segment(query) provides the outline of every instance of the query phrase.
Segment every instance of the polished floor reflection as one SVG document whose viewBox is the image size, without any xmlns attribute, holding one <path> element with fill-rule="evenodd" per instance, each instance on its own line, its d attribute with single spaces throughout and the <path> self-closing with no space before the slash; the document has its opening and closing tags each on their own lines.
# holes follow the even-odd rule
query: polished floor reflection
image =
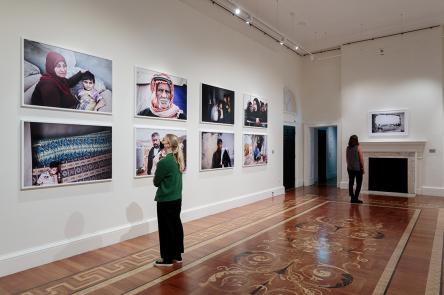
<svg viewBox="0 0 444 295">
<path fill-rule="evenodd" d="M 186 251 L 182 265 L 160 269 L 153 267 L 152 263 L 158 256 L 157 233 L 151 234 L 9 276 L 0 278 L 0 294 L 307 294 L 440 294 L 442 277 L 442 256 L 444 221 L 444 199 L 420 196 L 409 199 L 396 197 L 364 196 L 364 205 L 350 204 L 345 191 L 327 187 L 319 188 L 312 187 L 298 190 L 279 196 L 197 220 L 185 224 L 185 241 Z"/>
</svg>

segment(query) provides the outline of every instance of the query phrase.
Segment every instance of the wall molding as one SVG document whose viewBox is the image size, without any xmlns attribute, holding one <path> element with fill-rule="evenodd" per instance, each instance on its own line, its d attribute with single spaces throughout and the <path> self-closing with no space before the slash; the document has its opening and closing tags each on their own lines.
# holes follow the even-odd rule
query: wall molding
<svg viewBox="0 0 444 295">
<path fill-rule="evenodd" d="M 444 197 L 444 187 L 436 187 L 426 186 L 422 186 L 420 190 L 418 190 L 418 194 L 431 196 L 435 196 Z"/>
<path fill-rule="evenodd" d="M 0 256 L 0 277 L 52 262 L 90 251 L 104 247 L 143 235 L 157 230 L 157 218 L 150 218 L 142 221 L 111 228 L 93 233 L 84 235 L 74 238 L 46 244 L 31 248 L 10 253 Z M 285 194 L 285 188 L 281 186 L 276 187 L 253 193 L 244 195 L 218 202 L 183 210 L 181 216 L 183 222 L 186 222 L 252 203 L 274 196 Z"/>
</svg>

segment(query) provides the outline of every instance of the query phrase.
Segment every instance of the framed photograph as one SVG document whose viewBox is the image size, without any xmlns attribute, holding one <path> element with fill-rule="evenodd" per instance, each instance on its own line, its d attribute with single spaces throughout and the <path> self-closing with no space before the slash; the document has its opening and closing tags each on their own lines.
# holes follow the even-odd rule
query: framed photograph
<svg viewBox="0 0 444 295">
<path fill-rule="evenodd" d="M 221 124 L 234 125 L 235 103 L 235 96 L 234 91 L 229 90 L 205 84 L 202 84 L 201 115 L 201 123 L 212 123 Z"/>
<path fill-rule="evenodd" d="M 23 48 L 22 73 L 22 106 L 96 113 L 107 114 L 112 114 L 112 61 L 107 59 L 39 42 L 23 39 L 22 44 Z"/>
<path fill-rule="evenodd" d="M 22 189 L 50 187 L 73 184 L 87 183 L 112 179 L 112 127 L 104 125 L 70 124 L 57 122 L 22 121 Z"/>
<path fill-rule="evenodd" d="M 135 126 L 135 160 L 134 177 L 143 177 L 154 176 L 156 170 L 157 164 L 162 158 L 166 156 L 162 141 L 166 134 L 172 134 L 178 137 L 180 146 L 184 154 L 185 166 L 186 168 L 187 155 L 186 157 L 187 140 L 186 129 L 173 129 L 162 127 L 155 127 Z"/>
<path fill-rule="evenodd" d="M 369 132 L 369 136 L 389 136 L 408 135 L 408 114 L 407 110 L 392 110 L 390 111 L 373 111 L 369 112 L 368 121 Z"/>
<path fill-rule="evenodd" d="M 265 134 L 243 133 L 243 166 L 246 167 L 252 166 L 267 165 L 268 161 L 268 146 L 267 135 Z"/>
<path fill-rule="evenodd" d="M 137 67 L 135 69 L 136 82 L 135 97 L 135 116 L 140 117 L 145 117 L 161 119 L 180 120 L 187 120 L 187 79 L 178 77 L 164 73 Z"/>
<path fill-rule="evenodd" d="M 252 127 L 267 128 L 268 123 L 268 102 L 263 99 L 259 98 L 255 96 L 244 94 L 243 108 L 244 110 L 244 127 Z"/>
<path fill-rule="evenodd" d="M 234 167 L 234 132 L 206 131 L 201 131 L 201 164 L 200 171 L 212 170 L 221 169 L 230 169 Z"/>
</svg>

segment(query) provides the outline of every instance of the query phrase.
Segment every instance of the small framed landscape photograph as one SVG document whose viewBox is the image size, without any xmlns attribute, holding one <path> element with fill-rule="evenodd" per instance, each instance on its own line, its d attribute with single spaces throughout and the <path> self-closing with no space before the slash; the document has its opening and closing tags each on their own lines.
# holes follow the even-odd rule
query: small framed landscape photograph
<svg viewBox="0 0 444 295">
<path fill-rule="evenodd" d="M 390 110 L 386 111 L 370 111 L 368 117 L 369 136 L 403 136 L 408 134 L 408 114 L 407 110 Z"/>
</svg>

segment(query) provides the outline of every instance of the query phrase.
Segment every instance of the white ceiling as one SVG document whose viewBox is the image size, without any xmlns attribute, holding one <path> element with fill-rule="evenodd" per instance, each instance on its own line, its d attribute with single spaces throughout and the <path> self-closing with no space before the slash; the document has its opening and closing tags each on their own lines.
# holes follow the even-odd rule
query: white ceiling
<svg viewBox="0 0 444 295">
<path fill-rule="evenodd" d="M 444 0 L 235 0 L 234 2 L 254 16 L 273 27 L 290 39 L 298 43 L 309 51 L 318 51 L 338 46 L 345 43 L 432 26 L 444 24 Z"/>
</svg>

